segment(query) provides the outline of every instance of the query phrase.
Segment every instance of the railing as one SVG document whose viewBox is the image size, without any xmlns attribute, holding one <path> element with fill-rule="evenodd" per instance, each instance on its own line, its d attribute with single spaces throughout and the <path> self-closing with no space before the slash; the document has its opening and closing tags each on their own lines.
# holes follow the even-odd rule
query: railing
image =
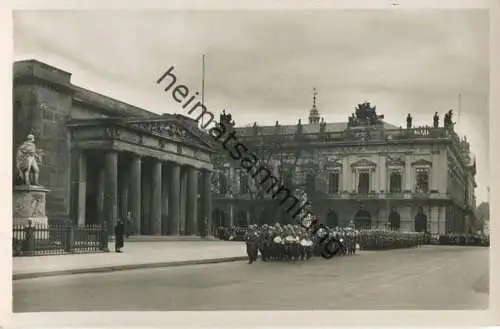
<svg viewBox="0 0 500 329">
<path fill-rule="evenodd" d="M 29 226 L 15 225 L 13 228 L 13 257 L 22 256 L 63 255 L 64 254 L 87 253 L 91 253 L 107 251 L 108 236 L 104 227 L 99 225 L 80 226 L 64 225 L 57 225 Z"/>
<path fill-rule="evenodd" d="M 251 136 L 253 135 L 247 135 L 241 138 L 257 142 L 257 145 L 267 145 L 270 143 L 276 142 L 276 138 L 279 137 L 280 142 L 349 142 L 362 140 L 366 142 L 373 141 L 391 141 L 418 139 L 441 138 L 450 138 L 455 145 L 459 142 L 457 134 L 443 127 L 436 128 L 432 127 L 417 127 L 408 129 L 385 129 L 369 128 L 362 131 L 358 129 L 348 129 L 343 131 L 318 133 L 303 133 L 299 134 L 293 133 L 289 133 Z"/>
</svg>

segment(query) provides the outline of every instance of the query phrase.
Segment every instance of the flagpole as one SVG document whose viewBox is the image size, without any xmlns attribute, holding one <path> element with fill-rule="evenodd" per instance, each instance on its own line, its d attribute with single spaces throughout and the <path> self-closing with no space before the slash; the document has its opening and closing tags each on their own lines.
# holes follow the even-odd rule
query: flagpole
<svg viewBox="0 0 500 329">
<path fill-rule="evenodd" d="M 204 98 L 205 80 L 205 54 L 203 54 L 202 57 L 202 89 L 201 91 L 202 105 L 206 105 L 204 103 Z M 201 126 L 202 125 L 203 127 L 204 120 L 204 116 L 202 116 Z"/>
</svg>

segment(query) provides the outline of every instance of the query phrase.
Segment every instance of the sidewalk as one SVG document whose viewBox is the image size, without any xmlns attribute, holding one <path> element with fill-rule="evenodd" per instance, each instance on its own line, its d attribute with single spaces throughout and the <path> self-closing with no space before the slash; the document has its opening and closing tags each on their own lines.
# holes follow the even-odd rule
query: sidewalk
<svg viewBox="0 0 500 329">
<path fill-rule="evenodd" d="M 107 253 L 25 257 L 13 257 L 13 280 L 50 276 L 87 273 L 102 272 L 131 269 L 178 266 L 245 260 L 246 251 L 244 243 L 240 242 L 208 241 L 200 241 L 193 243 L 182 241 L 167 241 L 126 243 L 122 253 L 111 252 Z M 113 250 L 112 243 L 109 250 Z"/>
</svg>

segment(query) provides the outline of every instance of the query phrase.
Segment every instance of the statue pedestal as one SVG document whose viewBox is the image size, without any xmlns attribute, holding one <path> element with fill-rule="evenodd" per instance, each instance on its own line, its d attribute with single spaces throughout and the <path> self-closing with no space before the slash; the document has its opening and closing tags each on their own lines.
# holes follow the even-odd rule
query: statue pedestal
<svg viewBox="0 0 500 329">
<path fill-rule="evenodd" d="M 27 226 L 30 220 L 33 227 L 46 227 L 48 224 L 48 219 L 45 212 L 46 206 L 46 195 L 49 190 L 41 186 L 24 185 L 20 186 L 15 186 L 13 193 L 13 226 Z M 48 230 L 45 232 L 36 233 L 36 239 L 45 238 L 40 235 L 42 235 L 48 238 L 49 232 Z"/>
</svg>

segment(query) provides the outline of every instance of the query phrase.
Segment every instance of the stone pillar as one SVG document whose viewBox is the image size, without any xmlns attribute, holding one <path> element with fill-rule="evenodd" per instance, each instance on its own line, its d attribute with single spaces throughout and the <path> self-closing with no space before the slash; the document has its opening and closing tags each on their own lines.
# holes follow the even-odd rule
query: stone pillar
<svg viewBox="0 0 500 329">
<path fill-rule="evenodd" d="M 349 161 L 349 157 L 345 154 L 342 159 L 342 175 L 341 179 L 342 183 L 341 188 L 342 192 L 348 192 L 348 193 L 352 191 L 352 189 L 350 186 L 351 179 L 352 177 L 352 173 L 350 170 Z"/>
<path fill-rule="evenodd" d="M 376 173 L 377 173 L 376 169 L 370 169 L 370 185 L 369 192 L 374 191 L 378 191 L 378 186 L 376 177 Z"/>
<path fill-rule="evenodd" d="M 247 226 L 250 225 L 251 218 L 250 217 L 250 211 L 247 210 L 246 212 L 246 216 Z"/>
<path fill-rule="evenodd" d="M 189 167 L 187 170 L 187 185 L 186 208 L 186 235 L 194 235 L 198 233 L 198 221 L 197 217 L 198 209 L 198 180 L 197 171 L 195 168 Z"/>
<path fill-rule="evenodd" d="M 87 161 L 85 153 L 82 151 L 80 151 L 78 157 L 78 203 L 77 222 L 79 226 L 84 226 L 86 223 L 86 192 L 87 170 Z"/>
<path fill-rule="evenodd" d="M 151 180 L 150 169 L 149 162 L 150 161 L 146 162 L 144 160 L 142 168 L 141 191 L 142 200 L 141 203 L 141 213 L 142 219 L 141 228 L 141 234 L 150 234 L 151 232 L 150 218 L 151 202 Z"/>
<path fill-rule="evenodd" d="M 412 183 L 413 185 L 412 178 L 412 169 L 411 160 L 410 156 L 407 156 L 405 161 L 405 186 L 404 191 L 408 193 L 411 193 L 413 190 Z"/>
<path fill-rule="evenodd" d="M 172 163 L 170 170 L 169 199 L 168 197 L 169 204 L 168 208 L 169 212 L 168 214 L 169 218 L 169 235 L 179 235 L 180 217 L 180 167 L 177 163 Z"/>
<path fill-rule="evenodd" d="M 439 193 L 439 179 L 440 181 L 439 173 L 440 169 L 439 162 L 439 151 L 432 151 L 432 164 L 430 182 L 430 192 L 433 193 Z"/>
<path fill-rule="evenodd" d="M 202 203 L 203 223 L 206 225 L 202 228 L 206 230 L 212 226 L 212 210 L 211 187 L 211 172 L 206 170 L 202 172 L 203 187 L 202 188 Z"/>
<path fill-rule="evenodd" d="M 440 208 L 439 206 L 439 233 L 442 234 L 447 234 L 446 215 L 446 208 L 445 206 L 441 206 Z"/>
<path fill-rule="evenodd" d="M 118 173 L 119 185 L 119 218 L 126 221 L 129 210 L 129 204 L 128 200 L 129 196 L 129 176 L 130 172 L 128 166 L 120 166 L 120 172 Z"/>
<path fill-rule="evenodd" d="M 432 206 L 430 210 L 430 214 L 428 216 L 428 222 L 430 222 L 430 231 L 432 234 L 436 234 L 439 233 L 439 207 L 437 206 Z"/>
<path fill-rule="evenodd" d="M 104 216 L 104 191 L 105 187 L 104 168 L 101 167 L 98 172 L 97 185 L 97 206 L 98 222 L 102 224 L 106 220 Z"/>
<path fill-rule="evenodd" d="M 162 182 L 162 216 L 161 214 L 162 222 L 162 235 L 168 235 L 169 231 L 169 220 L 168 216 L 169 206 L 169 178 L 170 180 L 169 173 L 169 169 L 168 164 L 164 163 L 163 165 Z"/>
<path fill-rule="evenodd" d="M 448 176 L 448 164 L 447 151 L 443 149 L 444 150 L 440 150 L 439 159 L 439 167 L 440 173 L 438 176 L 439 178 L 438 189 L 440 193 L 444 194 L 447 192 Z"/>
<path fill-rule="evenodd" d="M 179 226 L 180 235 L 186 235 L 186 228 L 187 212 L 186 208 L 187 202 L 186 203 L 187 193 L 187 172 L 186 168 L 182 168 L 181 171 L 180 202 L 180 228 Z"/>
<path fill-rule="evenodd" d="M 136 224 L 136 229 L 139 235 L 141 231 L 141 158 L 134 155 L 130 162 L 129 187 L 129 207 L 132 217 Z"/>
<path fill-rule="evenodd" d="M 234 206 L 235 205 L 231 204 L 229 206 L 229 225 L 231 228 L 234 224 Z"/>
<path fill-rule="evenodd" d="M 161 222 L 162 208 L 161 204 L 162 198 L 162 165 L 161 161 L 157 159 L 152 159 L 151 182 L 151 205 L 150 216 L 151 234 L 156 235 L 161 235 Z"/>
<path fill-rule="evenodd" d="M 387 175 L 386 155 L 382 155 L 380 158 L 378 170 L 379 170 L 379 178 L 378 191 L 382 193 L 387 193 L 388 190 Z"/>
<path fill-rule="evenodd" d="M 355 168 L 353 168 L 352 171 L 352 177 L 351 190 L 358 192 L 358 170 Z"/>
<path fill-rule="evenodd" d="M 104 182 L 105 180 L 104 189 L 104 206 L 103 204 L 104 218 L 107 223 L 109 233 L 114 232 L 114 228 L 116 224 L 118 215 L 118 174 L 117 170 L 118 164 L 118 153 L 114 151 L 107 151 L 105 155 Z"/>
</svg>

